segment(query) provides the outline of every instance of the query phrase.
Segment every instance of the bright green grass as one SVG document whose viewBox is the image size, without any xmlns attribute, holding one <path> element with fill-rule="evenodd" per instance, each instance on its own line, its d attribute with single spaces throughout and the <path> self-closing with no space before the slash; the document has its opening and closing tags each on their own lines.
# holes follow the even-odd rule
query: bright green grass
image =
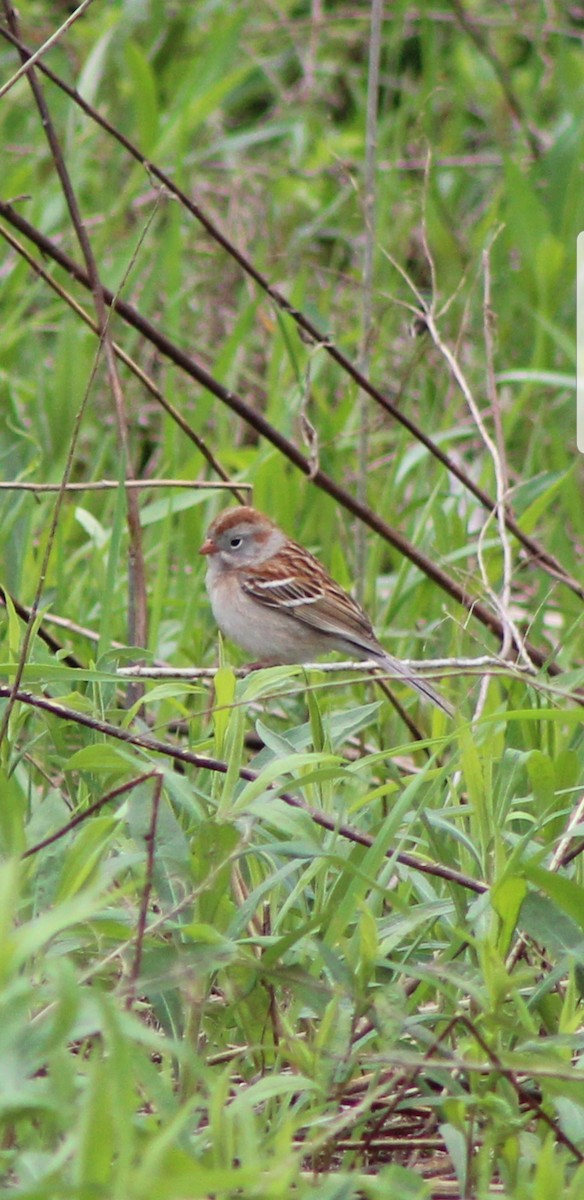
<svg viewBox="0 0 584 1200">
<path fill-rule="evenodd" d="M 236 680 L 227 664 L 217 680 L 214 704 L 207 682 L 148 682 L 143 705 L 128 711 L 114 668 L 128 663 L 128 552 L 124 505 L 114 492 L 85 492 L 64 499 L 40 607 L 95 634 L 45 625 L 85 666 L 68 667 L 35 636 L 21 687 L 62 703 L 70 719 L 17 702 L 12 712 L 0 764 L 0 1163 L 5 1194 L 41 1200 L 339 1197 L 430 1196 L 437 1147 L 461 1196 L 483 1198 L 497 1182 L 512 1200 L 582 1195 L 584 1098 L 581 1058 L 584 884 L 579 857 L 564 867 L 553 858 L 583 788 L 582 601 L 535 565 L 512 538 L 511 614 L 519 629 L 564 670 L 562 678 L 492 678 L 483 714 L 473 722 L 480 681 L 454 670 L 442 685 L 457 708 L 452 724 L 400 692 L 428 740 L 416 742 L 371 681 L 283 667 Z M 470 11 L 490 51 L 483 54 L 449 9 L 388 4 L 383 28 L 370 378 L 494 496 L 494 466 L 445 360 L 428 336 L 409 337 L 416 296 L 392 260 L 428 302 L 434 273 L 439 333 L 459 362 L 492 437 L 485 324 L 483 251 L 490 249 L 494 362 L 511 506 L 521 525 L 577 576 L 584 531 L 582 467 L 575 450 L 573 265 L 579 218 L 584 72 L 579 29 L 562 6 L 523 5 L 520 20 L 483 0 Z M 363 179 L 369 12 L 332 5 L 314 25 L 309 7 L 153 3 L 93 5 L 46 60 L 178 183 L 291 301 L 353 360 L 362 344 Z M 51 84 L 42 82 L 103 280 L 303 449 L 302 414 L 315 428 L 322 469 L 354 493 L 358 476 L 359 402 L 355 385 L 321 347 L 311 347 L 180 205 Z M 59 482 L 93 363 L 97 340 L 7 245 L 1 259 L 0 458 L 2 478 Z M 371 401 L 367 497 L 371 507 L 484 604 L 503 594 L 503 557 L 497 524 L 417 442 Z M 203 438 L 231 477 L 254 484 L 253 501 L 321 556 L 345 587 L 354 586 L 356 522 L 267 444 L 114 316 L 112 333 Z M 140 495 L 150 634 L 144 657 L 180 667 L 218 663 L 217 641 L 197 552 L 208 524 L 229 495 L 169 489 Z M 402 657 L 474 657 L 499 650 L 488 631 L 372 532 L 368 537 L 364 598 L 382 640 Z M 0 101 L 1 197 L 76 259 L 79 252 L 27 83 L 23 79 Z M 122 366 L 134 471 L 145 478 L 214 479 L 196 447 Z M 56 497 L 1 492 L 2 584 L 25 606 L 33 602 Z M 119 479 L 122 469 L 113 402 L 102 363 L 90 391 L 73 460 L 73 480 Z M 9 605 L 0 628 L 1 687 L 14 678 L 24 626 Z M 22 11 L 22 36 L 33 47 L 57 27 L 53 6 L 37 3 Z M 404 852 L 488 886 L 485 893 L 397 862 Z M 112 791 L 125 788 L 70 832 L 24 859 L 20 857 Z M 227 775 L 173 761 L 172 746 L 226 762 Z M 96 722 L 167 743 L 168 756 L 117 739 Z M 90 296 L 44 260 L 42 264 L 91 311 Z M 1 80 L 17 68 L 16 53 L 1 41 Z M 513 119 L 494 61 L 519 107 Z M 368 845 L 351 842 L 341 824 L 368 836 Z M 520 934 L 528 953 L 508 967 Z M 258 782 L 238 778 L 241 766 L 260 773 Z M 226 664 L 243 659 L 226 645 Z M 419 1160 L 409 1151 L 425 1135 Z"/>
</svg>

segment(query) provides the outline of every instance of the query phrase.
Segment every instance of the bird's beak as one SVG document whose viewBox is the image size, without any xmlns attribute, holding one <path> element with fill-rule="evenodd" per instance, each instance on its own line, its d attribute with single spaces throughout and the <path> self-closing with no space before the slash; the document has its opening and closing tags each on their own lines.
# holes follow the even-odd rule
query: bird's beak
<svg viewBox="0 0 584 1200">
<path fill-rule="evenodd" d="M 210 555 L 214 554 L 218 552 L 218 548 L 214 541 L 210 538 L 207 538 L 204 542 L 199 551 L 200 555 Z"/>
</svg>

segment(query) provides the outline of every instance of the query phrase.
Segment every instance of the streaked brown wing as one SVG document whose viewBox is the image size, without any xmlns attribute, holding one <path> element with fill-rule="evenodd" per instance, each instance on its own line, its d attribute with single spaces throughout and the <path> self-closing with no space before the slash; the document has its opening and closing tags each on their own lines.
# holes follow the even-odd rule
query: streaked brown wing
<svg viewBox="0 0 584 1200">
<path fill-rule="evenodd" d="M 243 571 L 240 577 L 242 589 L 258 603 L 286 612 L 291 618 L 334 638 L 341 637 L 366 649 L 378 645 L 369 620 L 358 604 L 329 576 L 317 559 L 295 544 L 288 543 L 283 551 L 262 564 L 258 571 Z M 310 564 L 310 574 L 307 569 L 307 559 Z"/>
</svg>

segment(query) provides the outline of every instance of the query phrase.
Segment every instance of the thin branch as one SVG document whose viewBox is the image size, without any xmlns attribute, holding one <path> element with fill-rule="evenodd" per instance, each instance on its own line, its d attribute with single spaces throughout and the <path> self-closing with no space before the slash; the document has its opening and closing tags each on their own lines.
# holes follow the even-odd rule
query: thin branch
<svg viewBox="0 0 584 1200">
<path fill-rule="evenodd" d="M 129 792 L 142 783 L 153 777 L 156 773 L 153 769 L 115 788 L 84 809 L 63 826 L 52 834 L 46 837 L 22 853 L 21 858 L 24 860 L 37 854 L 42 850 L 62 839 L 68 833 L 81 824 L 110 802 Z"/>
<path fill-rule="evenodd" d="M 581 853 L 583 846 L 581 842 L 575 847 L 571 846 L 573 839 L 572 830 L 581 822 L 584 815 L 584 795 L 569 815 L 565 832 L 558 844 L 547 869 L 552 872 L 556 872 L 568 865 L 570 861 Z M 508 972 L 512 970 L 523 955 L 529 940 L 524 933 L 520 931 L 515 940 L 514 944 L 509 952 L 505 965 Z"/>
<path fill-rule="evenodd" d="M 479 675 L 487 671 L 514 678 L 529 678 L 534 676 L 533 669 L 490 656 L 480 656 L 475 658 L 426 659 L 422 660 L 400 659 L 402 666 L 421 678 L 433 679 L 451 675 Z M 186 679 L 214 678 L 220 668 L 212 667 L 191 667 L 187 668 L 130 666 L 117 668 L 116 674 L 121 676 L 157 679 L 171 678 Z M 360 673 L 379 670 L 379 663 L 372 660 L 342 660 L 344 661 L 304 663 L 298 667 L 298 671 L 320 671 L 326 673 L 335 673 L 347 671 L 356 671 Z M 243 678 L 249 675 L 249 667 L 232 668 L 237 677 Z M 400 680 L 396 675 L 387 675 L 387 679 Z"/>
<path fill-rule="evenodd" d="M 287 299 L 221 231 L 197 203 L 178 187 L 174 181 L 152 162 L 127 138 L 58 75 L 43 63 L 39 63 L 39 68 L 95 122 L 115 139 L 147 172 L 164 186 L 203 227 L 210 236 L 270 298 L 278 308 L 289 316 L 315 344 L 322 345 L 335 362 L 378 404 L 406 429 L 490 512 L 494 506 L 494 501 L 471 477 L 461 466 L 446 453 L 403 411 L 365 377 L 358 367 L 339 350 L 336 344 Z M 535 539 L 524 533 L 511 514 L 506 512 L 507 527 L 534 557 L 538 565 L 567 586 L 584 600 L 584 588 L 581 581 L 570 575 L 554 556 Z M 20 40 L 1 27 L 0 34 L 17 47 L 30 53 Z"/>
<path fill-rule="evenodd" d="M 80 725 L 95 732 L 141 749 L 192 765 L 200 769 L 216 772 L 223 775 L 227 774 L 228 764 L 212 757 L 197 754 L 178 746 L 149 737 L 95 718 L 45 697 L 20 689 L 15 695 L 15 700 L 36 709 L 49 713 L 57 719 Z M 278 792 L 279 799 L 289 806 L 303 811 L 320 827 L 352 842 L 369 848 L 375 844 L 375 838 L 349 825 L 339 821 L 337 817 L 307 804 L 299 797 L 288 792 L 278 791 L 277 784 L 271 783 L 265 790 Z M 390 849 L 386 853 L 386 857 L 399 863 L 406 867 L 444 880 L 480 894 L 488 891 L 488 884 L 441 864 L 427 861 L 419 856 L 402 851 L 396 852 Z M 237 773 L 240 779 L 252 782 L 259 778 L 259 773 L 242 766 Z M 11 697 L 12 689 L 0 685 L 0 699 Z"/>
<path fill-rule="evenodd" d="M 486 431 L 484 425 L 480 425 L 480 431 L 493 463 L 496 482 L 496 514 L 500 544 L 503 551 L 503 576 L 501 594 L 498 604 L 505 630 L 501 651 L 501 657 L 508 657 L 514 641 L 521 655 L 523 650 L 521 636 L 510 617 L 511 589 L 513 570 L 513 559 L 504 517 L 509 488 L 506 455 L 494 369 L 493 316 L 491 301 L 490 253 L 494 241 L 501 229 L 501 225 L 496 231 L 482 257 L 484 278 L 483 323 L 486 363 L 487 391 L 495 433 L 495 440 L 483 437 Z M 484 579 L 488 585 L 488 576 L 485 572 Z"/>
<path fill-rule="evenodd" d="M 19 49 L 28 80 L 41 120 L 72 223 L 85 264 L 95 308 L 101 346 L 103 346 L 108 376 L 114 400 L 124 475 L 132 474 L 128 424 L 123 393 L 109 329 L 109 317 L 97 264 L 71 181 L 59 140 L 35 69 L 29 62 L 30 56 L 26 50 Z M 147 605 L 146 582 L 139 508 L 137 495 L 130 490 L 126 497 L 129 544 L 128 567 L 128 613 L 129 641 L 133 644 L 145 647 L 147 639 Z M 3 0 L 8 26 L 15 37 L 19 37 L 18 18 L 10 0 Z"/>
<path fill-rule="evenodd" d="M 566 866 L 584 853 L 584 839 L 580 839 L 577 843 L 564 851 L 561 864 L 563 868 Z"/>
<path fill-rule="evenodd" d="M 381 34 L 383 18 L 383 0 L 372 0 L 366 113 L 364 193 L 363 204 L 364 228 L 364 242 L 362 280 L 362 329 L 358 365 L 363 374 L 369 373 L 370 345 L 373 328 L 373 278 L 376 220 L 376 171 L 379 80 L 381 49 Z M 357 459 L 357 499 L 362 503 L 366 503 L 369 448 L 369 429 L 367 397 L 365 391 L 359 390 L 359 421 Z M 367 543 L 365 526 L 359 522 L 355 542 L 355 571 L 357 600 L 363 604 L 366 570 Z"/>
<path fill-rule="evenodd" d="M 81 4 L 77 7 L 54 33 L 50 35 L 34 53 L 27 53 L 27 59 L 21 66 L 0 88 L 0 99 L 2 99 L 33 65 L 53 47 L 95 0 L 82 0 Z"/>
<path fill-rule="evenodd" d="M 477 1027 L 466 1015 L 459 1013 L 452 1017 L 421 1059 L 412 1070 L 408 1071 L 391 1100 L 384 1109 L 380 1118 L 372 1128 L 371 1137 L 378 1136 L 388 1119 L 396 1110 L 423 1070 L 427 1071 L 433 1067 L 440 1070 L 473 1071 L 485 1072 L 485 1066 L 471 1061 L 467 1063 L 458 1058 L 435 1063 L 434 1057 L 436 1048 L 442 1045 L 459 1024 L 463 1025 L 472 1038 L 476 1041 L 490 1065 L 502 1078 L 506 1079 L 516 1093 L 518 1101 L 539 1120 L 546 1124 L 553 1133 L 557 1141 L 561 1142 L 575 1157 L 578 1162 L 583 1162 L 584 1155 L 571 1139 L 563 1132 L 559 1123 L 551 1118 L 524 1085 L 518 1080 L 516 1071 L 509 1067 L 505 1066 L 497 1054 L 488 1044 Z"/>
<path fill-rule="evenodd" d="M 61 642 L 44 629 L 44 624 L 51 624 L 92 642 L 97 645 L 100 640 L 100 634 L 95 630 L 87 628 L 72 620 L 51 612 L 45 612 L 42 616 L 42 621 L 37 626 L 36 634 L 53 652 L 62 654 L 61 662 L 75 669 L 82 670 L 86 669 L 85 664 L 70 651 L 63 655 L 64 648 Z M 31 618 L 31 609 L 21 603 L 0 584 L 0 604 L 7 606 L 7 596 L 10 600 L 18 616 L 27 624 Z M 112 639 L 109 646 L 114 649 L 124 650 L 128 648 L 127 643 L 117 641 Z M 164 666 L 162 661 L 154 659 L 152 665 Z"/>
<path fill-rule="evenodd" d="M 505 657 L 509 654 L 513 642 L 528 668 L 532 666 L 524 645 L 524 640 L 510 613 L 513 564 L 512 553 L 505 521 L 505 510 L 509 491 L 505 447 L 501 423 L 498 397 L 495 379 L 492 327 L 490 257 L 490 249 L 500 230 L 498 228 L 488 248 L 483 253 L 484 291 L 483 309 L 487 375 L 487 388 L 495 432 L 495 441 L 488 433 L 481 413 L 469 389 L 466 399 L 482 439 L 492 459 L 495 474 L 497 498 L 495 509 L 500 543 L 503 551 L 503 580 L 500 598 L 490 584 L 482 553 L 482 546 L 488 523 L 484 525 L 479 542 L 479 560 L 485 588 L 500 614 L 504 630 L 500 656 Z"/>
<path fill-rule="evenodd" d="M 0 604 L 7 608 L 9 600 L 19 618 L 28 626 L 32 623 L 31 618 L 31 609 L 23 605 L 0 584 Z M 37 628 L 37 635 L 54 654 L 62 653 L 64 648 L 61 642 L 43 628 L 42 622 Z M 83 669 L 83 664 L 72 652 L 68 652 L 60 659 L 64 664 L 77 669 Z M 48 619 L 43 615 L 43 621 Z"/>
<path fill-rule="evenodd" d="M 573 1154 L 578 1162 L 583 1162 L 584 1154 L 564 1132 L 559 1122 L 552 1119 L 535 1099 L 527 1088 L 520 1083 L 514 1070 L 505 1066 L 497 1054 L 488 1044 L 480 1031 L 472 1021 L 463 1014 L 459 1014 L 450 1025 L 461 1022 L 465 1025 L 497 1072 L 510 1083 L 517 1095 L 518 1100 L 553 1132 L 555 1138 Z"/>
<path fill-rule="evenodd" d="M 548 868 L 551 871 L 556 871 L 566 865 L 568 848 L 573 839 L 572 830 L 584 819 L 584 793 L 577 805 L 570 813 L 567 824 L 565 833 L 560 840 L 553 855 Z"/>
<path fill-rule="evenodd" d="M 372 509 L 360 503 L 340 484 L 321 469 L 312 474 L 310 461 L 299 451 L 296 445 L 277 430 L 262 413 L 248 405 L 238 394 L 224 387 L 203 367 L 124 300 L 116 299 L 116 311 L 125 321 L 140 332 L 178 367 L 208 390 L 270 442 L 303 473 L 311 476 L 316 485 L 332 497 L 343 507 L 361 520 L 408 559 L 500 639 L 504 634 L 500 618 L 382 518 Z M 32 226 L 11 207 L 0 200 L 0 213 L 51 258 L 58 263 L 85 287 L 90 287 L 85 271 L 53 242 Z M 561 670 L 544 651 L 526 642 L 525 646 L 533 661 L 553 674 L 561 674 Z M 114 304 L 114 298 L 109 289 L 104 289 L 105 303 Z"/>
<path fill-rule="evenodd" d="M 169 488 L 196 490 L 232 490 L 236 485 L 229 480 L 224 482 L 171 479 L 141 479 L 125 480 L 121 485 L 119 480 L 103 480 L 83 482 L 66 483 L 62 490 L 68 493 L 96 491 L 116 490 L 120 488 L 141 490 Z M 0 490 L 32 492 L 36 494 L 60 492 L 61 484 L 56 483 L 15 480 L 16 481 L 0 481 Z M 249 492 L 253 492 L 253 484 L 238 482 L 237 487 Z"/>
<path fill-rule="evenodd" d="M 484 33 L 478 27 L 474 20 L 469 16 L 460 0 L 449 0 L 461 28 L 466 32 L 480 53 L 489 63 L 498 80 L 510 110 L 521 130 L 533 157 L 537 159 L 541 157 L 542 151 L 542 146 L 540 134 L 532 128 L 523 110 L 523 106 L 511 84 L 508 72 L 492 48 Z"/>
<path fill-rule="evenodd" d="M 180 412 L 166 397 L 151 378 L 127 352 L 114 341 L 113 348 L 116 355 L 159 403 L 187 437 L 193 442 L 213 471 L 230 487 L 235 499 L 244 504 L 246 499 L 242 493 L 251 488 L 249 484 L 234 485 L 216 457 L 206 443 L 187 421 Z M 53 291 L 63 299 L 94 333 L 98 334 L 98 327 L 95 321 L 67 290 L 60 285 L 28 252 L 24 246 L 6 229 L 0 225 L 0 233 L 5 239 L 28 264 L 38 277 L 43 279 Z M 125 487 L 140 486 L 141 481 L 125 480 Z M 214 487 L 219 485 L 212 483 L 200 486 Z"/>
</svg>

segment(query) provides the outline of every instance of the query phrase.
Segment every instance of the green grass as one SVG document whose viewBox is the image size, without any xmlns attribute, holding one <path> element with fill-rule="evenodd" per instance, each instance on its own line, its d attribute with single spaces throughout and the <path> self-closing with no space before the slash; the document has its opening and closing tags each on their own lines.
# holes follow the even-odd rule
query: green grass
<svg viewBox="0 0 584 1200">
<path fill-rule="evenodd" d="M 253 501 L 324 560 L 343 586 L 354 587 L 360 528 L 365 530 L 364 602 L 386 647 L 403 658 L 452 660 L 440 685 L 457 709 L 452 723 L 398 690 L 421 734 L 417 739 L 368 677 L 283 666 L 236 678 L 243 655 L 218 643 L 197 552 L 211 519 L 233 495 L 193 489 L 141 490 L 139 500 L 148 615 L 147 646 L 131 646 L 128 505 L 122 489 L 64 493 L 51 537 L 56 494 L 1 491 L 0 698 L 5 724 L 0 751 L 0 1174 L 5 1194 L 32 1200 L 356 1197 L 579 1198 L 584 1182 L 584 1093 L 581 1064 L 584 922 L 580 799 L 584 772 L 581 557 L 584 528 L 581 463 L 575 448 L 574 274 L 584 83 L 578 16 L 530 2 L 516 15 L 484 1 L 472 8 L 388 5 L 382 35 L 369 380 L 493 498 L 506 478 L 506 501 L 521 530 L 556 558 L 569 582 L 551 575 L 420 442 L 369 396 L 368 462 L 359 460 L 360 389 L 323 343 L 315 345 L 162 184 L 64 93 L 38 73 L 102 280 L 218 382 L 208 391 L 116 312 L 110 331 L 154 387 L 120 365 L 132 473 L 145 480 L 212 481 L 218 478 L 195 442 L 202 439 L 230 481 L 253 484 Z M 363 355 L 364 169 L 370 11 L 331 5 L 318 22 L 308 7 L 153 3 L 93 5 L 43 60 L 192 199 L 277 290 L 354 363 Z M 122 480 L 125 465 L 111 386 L 95 335 L 7 241 L 3 243 L 0 337 L 0 469 L 3 481 L 62 482 L 71 449 L 71 481 Z M 74 230 L 26 78 L 0 98 L 1 231 L 24 242 L 36 263 L 94 317 L 91 294 L 54 263 L 53 249 L 82 261 Z M 488 611 L 511 620 L 529 649 L 563 673 L 493 673 L 486 689 L 458 660 L 498 654 L 499 638 L 371 526 L 379 517 Z M 372 517 L 364 524 L 221 400 L 221 385 L 237 394 L 351 496 L 361 480 Z M 138 697 L 115 671 L 138 661 L 180 668 L 222 665 L 213 687 L 205 679 L 149 679 Z M 53 9 L 40 0 L 22 12 L 22 40 L 34 48 L 57 28 Z M 498 453 L 491 454 L 439 342 L 453 354 Z M 19 66 L 16 50 L 0 38 L 1 80 Z M 409 327 L 427 304 L 439 336 Z M 195 441 L 159 404 L 156 387 L 194 431 Z M 23 609 L 40 606 L 26 655 Z M 18 231 L 18 213 L 36 233 L 37 245 Z M 21 666 L 19 699 L 8 700 Z"/>
</svg>

